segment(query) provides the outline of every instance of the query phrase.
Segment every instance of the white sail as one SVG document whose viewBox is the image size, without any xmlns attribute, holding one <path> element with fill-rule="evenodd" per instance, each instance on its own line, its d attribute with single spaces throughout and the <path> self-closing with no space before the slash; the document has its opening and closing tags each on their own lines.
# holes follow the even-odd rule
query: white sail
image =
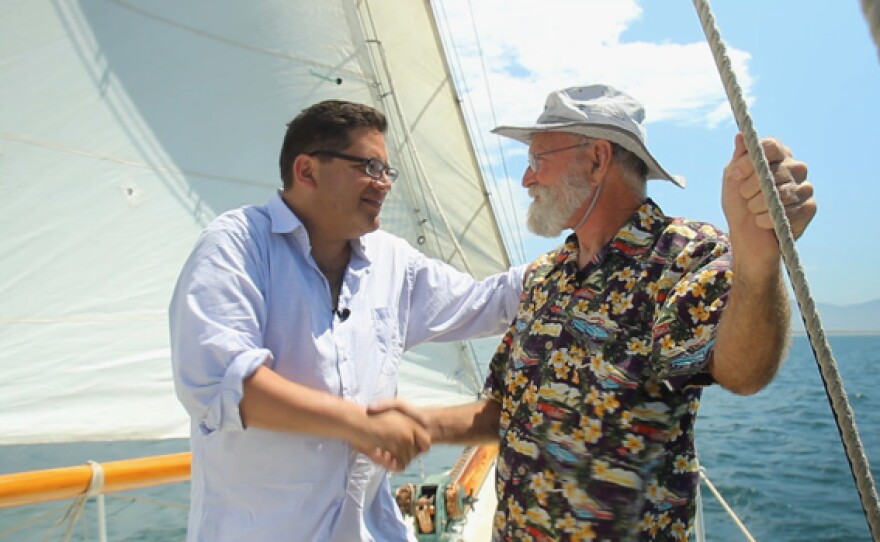
<svg viewBox="0 0 880 542">
<path fill-rule="evenodd" d="M 166 308 L 178 272 L 200 230 L 217 214 L 240 205 L 265 202 L 280 185 L 276 159 L 287 122 L 305 106 L 332 97 L 370 103 L 386 112 L 393 127 L 388 137 L 391 159 L 403 172 L 383 210 L 383 227 L 409 239 L 412 244 L 479 277 L 508 267 L 508 261 L 469 140 L 427 0 L 317 1 L 29 0 L 4 2 L 0 26 L 0 183 L 4 191 L 0 204 L 0 366 L 5 377 L 0 385 L 0 444 L 179 437 L 188 435 L 188 419 L 174 397 L 169 359 Z M 418 362 L 404 371 L 405 380 L 419 381 L 427 370 L 442 381 L 467 351 L 457 344 L 434 346 L 413 357 Z"/>
</svg>

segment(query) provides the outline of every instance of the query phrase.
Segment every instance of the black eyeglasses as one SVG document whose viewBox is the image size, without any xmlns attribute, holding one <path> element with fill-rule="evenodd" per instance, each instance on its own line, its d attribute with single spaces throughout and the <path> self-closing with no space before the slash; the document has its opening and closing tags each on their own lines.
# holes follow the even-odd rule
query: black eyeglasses
<svg viewBox="0 0 880 542">
<path fill-rule="evenodd" d="M 308 156 L 315 156 L 322 155 L 354 162 L 362 164 L 365 168 L 365 173 L 375 181 L 381 183 L 392 183 L 399 177 L 399 171 L 395 168 L 390 166 L 375 158 L 368 158 L 355 156 L 330 150 L 318 150 L 307 153 Z M 384 174 L 387 181 L 382 178 Z"/>
</svg>

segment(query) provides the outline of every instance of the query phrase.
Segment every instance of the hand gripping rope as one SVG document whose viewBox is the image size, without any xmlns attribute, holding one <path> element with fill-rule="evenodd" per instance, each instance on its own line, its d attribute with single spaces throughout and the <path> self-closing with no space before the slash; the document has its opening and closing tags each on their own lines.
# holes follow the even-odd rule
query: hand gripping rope
<svg viewBox="0 0 880 542">
<path fill-rule="evenodd" d="M 871 533 L 875 542 L 880 541 L 880 504 L 872 476 L 854 420 L 853 414 L 825 333 L 822 326 L 794 245 L 794 239 L 766 158 L 755 130 L 718 29 L 708 0 L 692 0 L 696 9 L 739 128 L 744 137 L 749 153 L 759 177 L 762 191 L 768 206 L 785 265 L 799 306 L 804 319 L 805 326 L 836 421 Z M 875 37 L 880 33 L 880 8 L 875 0 L 862 0 L 866 15 L 873 13 Z M 869 9 L 868 3 L 873 3 L 873 9 Z"/>
</svg>

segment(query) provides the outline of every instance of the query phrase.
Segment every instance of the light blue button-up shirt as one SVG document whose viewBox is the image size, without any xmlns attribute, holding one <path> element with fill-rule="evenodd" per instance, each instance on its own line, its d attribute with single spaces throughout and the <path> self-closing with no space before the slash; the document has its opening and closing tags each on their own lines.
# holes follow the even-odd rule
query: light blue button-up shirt
<svg viewBox="0 0 880 542">
<path fill-rule="evenodd" d="M 444 263 L 427 258 L 403 240 L 380 230 L 356 240 L 337 305 L 349 311 L 345 320 L 334 314 L 329 285 L 312 257 L 308 231 L 278 195 L 263 206 L 246 207 L 223 214 L 206 228 L 183 269 L 170 306 L 172 359 L 177 395 L 192 417 L 192 489 L 188 541 L 212 542 L 235 541 L 396 541 L 409 540 L 384 472 L 341 440 L 243 427 L 239 409 L 244 382 L 262 363 L 284 377 L 310 387 L 326 391 L 362 405 L 395 396 L 398 370 L 403 351 L 428 340 L 453 340 L 502 332 L 515 314 L 522 286 L 521 267 L 478 281 Z"/>
</svg>

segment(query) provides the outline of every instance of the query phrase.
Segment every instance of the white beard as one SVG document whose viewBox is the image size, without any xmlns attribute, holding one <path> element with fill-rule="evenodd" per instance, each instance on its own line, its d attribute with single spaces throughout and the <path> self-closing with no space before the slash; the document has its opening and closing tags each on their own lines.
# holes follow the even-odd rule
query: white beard
<svg viewBox="0 0 880 542">
<path fill-rule="evenodd" d="M 534 198 L 529 208 L 527 218 L 527 227 L 531 232 L 544 237 L 558 237 L 571 221 L 574 213 L 583 206 L 588 199 L 593 195 L 593 190 L 584 178 L 568 172 L 563 176 L 558 184 L 554 186 L 542 186 L 536 185 L 529 188 L 529 195 Z"/>
</svg>

